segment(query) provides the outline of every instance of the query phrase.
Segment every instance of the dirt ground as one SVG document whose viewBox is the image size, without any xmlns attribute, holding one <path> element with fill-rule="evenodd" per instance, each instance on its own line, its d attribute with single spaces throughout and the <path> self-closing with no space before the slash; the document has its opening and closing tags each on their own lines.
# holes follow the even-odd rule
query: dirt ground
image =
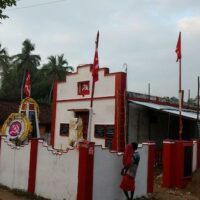
<svg viewBox="0 0 200 200">
<path fill-rule="evenodd" d="M 149 198 L 149 200 L 200 200 L 200 169 L 193 175 L 192 180 L 184 189 L 171 189 L 163 188 L 162 185 L 162 175 L 161 173 L 157 173 L 155 176 L 154 192 Z M 15 195 L 14 192 L 11 191 L 5 187 L 0 187 L 0 200 L 28 200 L 33 199 L 35 200 L 35 198 L 31 197 L 25 197 L 25 195 L 21 194 Z M 140 200 L 145 199 L 147 198 L 140 198 Z M 36 198 L 37 199 L 39 200 L 40 199 Z"/>
<path fill-rule="evenodd" d="M 0 200 L 31 200 L 29 199 L 21 196 L 17 196 L 10 191 L 4 188 L 0 188 Z"/>
<path fill-rule="evenodd" d="M 163 188 L 162 185 L 162 174 L 160 174 L 156 175 L 155 180 L 154 188 L 154 192 L 151 198 L 149 199 L 156 200 L 200 200 L 200 169 L 195 173 L 193 174 L 192 181 L 183 189 L 171 189 Z"/>
<path fill-rule="evenodd" d="M 0 185 L 0 200 L 50 200 L 39 196 L 33 195 L 24 191 L 13 189 L 15 190 L 12 190 L 5 186 Z"/>
</svg>

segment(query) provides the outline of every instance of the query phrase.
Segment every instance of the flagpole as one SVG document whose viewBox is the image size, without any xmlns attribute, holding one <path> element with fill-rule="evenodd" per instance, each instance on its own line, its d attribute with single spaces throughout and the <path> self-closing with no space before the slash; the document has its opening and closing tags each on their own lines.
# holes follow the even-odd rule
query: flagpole
<svg viewBox="0 0 200 200">
<path fill-rule="evenodd" d="M 95 82 L 93 79 L 92 83 L 92 87 L 91 98 L 90 105 L 89 116 L 88 131 L 87 136 L 88 134 L 87 140 L 90 141 L 91 141 L 91 126 L 92 122 L 93 110 L 93 102 L 94 92 L 95 86 Z"/>
<path fill-rule="evenodd" d="M 98 53 L 98 46 L 99 36 L 99 32 L 98 30 L 96 39 L 95 44 L 95 50 L 94 61 L 92 67 L 92 84 L 91 99 L 90 103 L 89 118 L 88 126 L 87 139 L 89 141 L 91 141 L 91 131 L 92 125 L 93 109 L 93 102 L 94 96 L 95 82 L 98 81 L 98 72 L 99 68 Z"/>
<path fill-rule="evenodd" d="M 180 47 L 178 48 L 180 48 L 179 63 L 179 140 L 182 140 L 182 105 L 183 99 L 182 84 L 182 69 L 181 62 L 182 58 L 181 53 L 181 31 L 179 34 L 179 39 L 180 39 L 179 43 Z"/>
<path fill-rule="evenodd" d="M 181 57 L 179 60 L 179 140 L 182 140 L 182 107 L 183 97 L 182 86 L 181 82 L 182 84 L 182 78 L 181 74 L 182 76 L 181 63 Z"/>
</svg>

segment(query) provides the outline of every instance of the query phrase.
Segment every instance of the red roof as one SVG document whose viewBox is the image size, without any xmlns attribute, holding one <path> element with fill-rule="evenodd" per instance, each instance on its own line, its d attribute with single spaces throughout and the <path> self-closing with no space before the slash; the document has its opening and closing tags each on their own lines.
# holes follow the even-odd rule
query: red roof
<svg viewBox="0 0 200 200">
<path fill-rule="evenodd" d="M 11 113 L 16 113 L 18 112 L 20 103 L 12 101 L 10 101 L 0 100 L 0 124 L 3 124 L 4 122 L 8 117 Z M 39 118 L 39 123 L 42 124 L 50 125 L 51 123 L 51 106 L 46 104 L 39 104 L 40 113 Z"/>
</svg>

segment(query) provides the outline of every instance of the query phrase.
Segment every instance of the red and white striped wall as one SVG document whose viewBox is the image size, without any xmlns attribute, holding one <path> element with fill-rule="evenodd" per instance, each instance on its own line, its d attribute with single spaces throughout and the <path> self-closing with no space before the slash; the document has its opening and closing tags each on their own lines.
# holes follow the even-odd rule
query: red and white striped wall
<svg viewBox="0 0 200 200">
<path fill-rule="evenodd" d="M 44 197 L 56 200 L 64 199 L 79 200 L 108 200 L 112 199 L 119 200 L 123 199 L 123 193 L 119 187 L 121 179 L 122 159 L 123 155 L 116 152 L 110 152 L 109 150 L 93 143 L 81 143 L 79 147 L 68 151 L 61 152 L 46 145 L 42 141 L 36 140 L 31 140 L 29 144 L 19 147 L 17 147 L 7 143 L 4 138 L 0 139 L 0 184 L 5 185 L 11 188 L 21 189 Z M 153 182 L 154 148 L 154 144 L 149 142 L 150 143 L 144 143 L 139 149 L 139 151 L 141 158 L 136 178 L 136 186 L 135 197 L 147 196 L 147 194 L 153 192 Z"/>
</svg>

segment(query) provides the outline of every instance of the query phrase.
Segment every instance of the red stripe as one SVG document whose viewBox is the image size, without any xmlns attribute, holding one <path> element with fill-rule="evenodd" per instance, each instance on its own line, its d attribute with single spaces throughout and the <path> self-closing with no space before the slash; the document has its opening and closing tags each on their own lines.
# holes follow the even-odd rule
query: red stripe
<svg viewBox="0 0 200 200">
<path fill-rule="evenodd" d="M 174 185 L 174 180 L 175 168 L 173 163 L 174 163 L 173 155 L 175 152 L 175 142 L 171 142 L 166 140 L 166 141 L 163 142 L 163 186 L 169 188 L 173 187 Z"/>
<path fill-rule="evenodd" d="M 84 101 L 89 101 L 92 99 L 90 98 L 81 98 L 77 99 L 72 99 L 60 100 L 55 101 L 57 102 L 69 102 Z M 97 100 L 108 99 L 113 99 L 116 97 L 114 96 L 107 96 L 103 97 L 94 97 L 93 100 Z"/>
<path fill-rule="evenodd" d="M 88 143 L 90 144 L 81 143 L 79 149 L 79 162 L 78 181 L 77 196 L 77 200 L 92 200 L 93 192 L 93 177 L 94 159 L 94 143 Z"/>
<path fill-rule="evenodd" d="M 153 193 L 153 189 L 154 177 L 154 166 L 155 160 L 154 162 L 155 156 L 155 144 L 153 143 L 149 143 L 148 146 L 148 167 L 147 182 L 147 193 Z"/>
<path fill-rule="evenodd" d="M 120 73 L 115 74 L 115 114 L 115 129 L 112 148 L 114 150 L 120 151 L 123 151 L 125 147 L 125 107 L 125 97 L 124 99 L 126 84 L 126 74 L 122 72 Z"/>
<path fill-rule="evenodd" d="M 200 166 L 200 140 L 198 140 L 197 143 L 197 167 L 199 170 Z"/>
<path fill-rule="evenodd" d="M 51 134 L 50 143 L 52 146 L 53 147 L 54 147 L 55 139 L 55 129 L 56 117 L 56 113 L 57 101 L 56 103 L 57 97 L 57 82 L 54 83 L 53 94 L 53 102 L 52 115 L 52 119 Z"/>
<path fill-rule="evenodd" d="M 28 188 L 28 192 L 33 193 L 35 192 L 35 188 L 36 174 L 37 159 L 38 147 L 38 139 L 31 139 L 31 145 L 30 154 L 29 171 Z"/>
<path fill-rule="evenodd" d="M 1 149 L 1 145 L 2 137 L 0 135 L 0 151 Z"/>
</svg>

